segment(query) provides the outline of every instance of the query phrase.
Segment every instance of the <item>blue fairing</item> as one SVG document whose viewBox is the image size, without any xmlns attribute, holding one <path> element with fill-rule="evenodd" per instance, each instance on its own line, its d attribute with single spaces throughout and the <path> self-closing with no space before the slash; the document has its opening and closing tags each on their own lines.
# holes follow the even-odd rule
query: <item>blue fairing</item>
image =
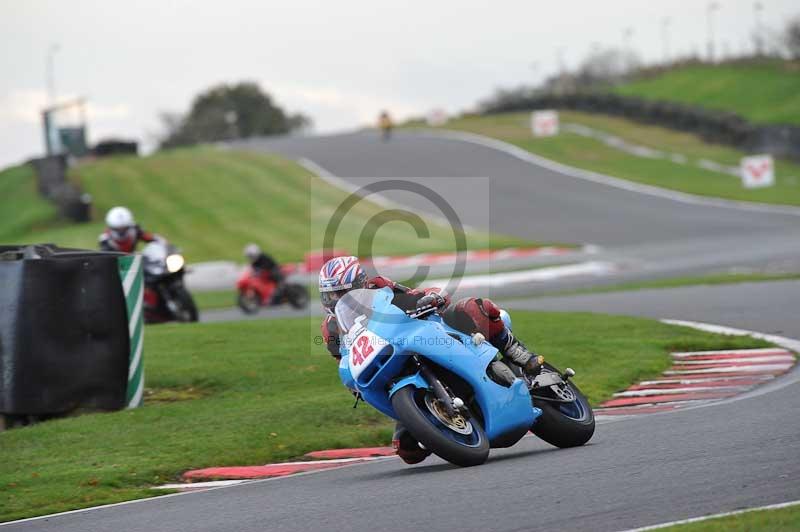
<svg viewBox="0 0 800 532">
<path fill-rule="evenodd" d="M 484 420 L 484 429 L 490 441 L 500 439 L 505 435 L 529 428 L 542 411 L 532 406 L 531 397 L 523 381 L 519 379 L 509 388 L 497 384 L 488 377 L 486 369 L 497 355 L 497 350 L 487 342 L 475 347 L 470 336 L 449 327 L 437 315 L 424 320 L 407 318 L 401 310 L 391 304 L 393 293 L 387 287 L 363 296 L 370 306 L 365 312 L 371 315 L 361 321 L 369 332 L 382 341 L 376 343 L 377 355 L 351 373 L 351 360 L 355 356 L 349 346 L 359 334 L 344 335 L 341 349 L 342 359 L 339 368 L 340 377 L 345 386 L 359 391 L 366 402 L 385 414 L 396 419 L 391 403 L 391 395 L 404 386 L 429 387 L 422 376 L 417 373 L 408 374 L 408 356 L 416 354 L 458 375 L 472 388 Z"/>
</svg>

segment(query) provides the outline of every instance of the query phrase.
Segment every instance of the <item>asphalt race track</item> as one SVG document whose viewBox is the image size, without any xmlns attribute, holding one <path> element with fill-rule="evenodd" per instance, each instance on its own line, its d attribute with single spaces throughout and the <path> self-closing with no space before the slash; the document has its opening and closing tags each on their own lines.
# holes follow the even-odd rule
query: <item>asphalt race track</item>
<svg viewBox="0 0 800 532">
<path fill-rule="evenodd" d="M 757 393 L 708 406 L 602 423 L 588 446 L 559 451 L 532 437 L 510 449 L 493 451 L 488 464 L 461 470 L 433 458 L 417 466 L 406 466 L 394 458 L 340 469 L 146 501 L 8 525 L 5 530 L 77 531 L 208 531 L 411 530 L 442 531 L 464 530 L 505 531 L 541 529 L 611 531 L 732 510 L 800 499 L 800 371 L 796 368 Z M 644 195 L 557 174 L 490 149 L 461 142 L 402 134 L 383 144 L 371 132 L 331 137 L 252 142 L 248 147 L 308 158 L 340 177 L 485 176 L 491 178 L 491 229 L 540 240 L 598 243 L 639 276 L 660 276 L 734 267 L 769 269 L 800 262 L 800 216 L 691 204 Z M 511 308 L 579 310 L 696 320 L 800 338 L 800 282 L 776 282 L 509 300 Z M 475 202 L 469 191 L 450 190 L 450 202 Z M 435 189 L 436 179 L 421 180 Z"/>
<path fill-rule="evenodd" d="M 732 268 L 759 271 L 799 270 L 800 264 L 800 208 L 784 208 L 792 213 L 759 212 L 735 206 L 718 206 L 715 201 L 688 203 L 613 187 L 563 174 L 514 157 L 490 147 L 432 135 L 400 131 L 390 142 L 381 142 L 372 131 L 326 137 L 253 140 L 238 147 L 274 152 L 290 157 L 309 159 L 329 172 L 355 186 L 362 186 L 382 178 L 400 178 L 422 184 L 445 197 L 465 224 L 492 231 L 536 240 L 599 245 L 602 251 L 595 258 L 615 262 L 620 268 L 620 273 L 614 277 L 586 282 L 571 280 L 527 287 L 515 286 L 513 293 L 539 293 L 613 282 L 702 274 Z M 400 203 L 436 215 L 442 214 L 425 196 L 390 190 L 383 195 Z M 483 178 L 458 187 L 458 178 Z M 475 193 L 475 183 L 484 185 Z"/>
</svg>

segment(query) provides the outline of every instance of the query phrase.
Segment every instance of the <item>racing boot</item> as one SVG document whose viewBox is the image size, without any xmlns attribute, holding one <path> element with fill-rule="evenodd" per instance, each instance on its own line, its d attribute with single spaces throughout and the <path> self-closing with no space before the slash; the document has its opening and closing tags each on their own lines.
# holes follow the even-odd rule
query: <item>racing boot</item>
<svg viewBox="0 0 800 532">
<path fill-rule="evenodd" d="M 494 381 L 502 386 L 508 387 L 512 386 L 517 377 L 510 367 L 498 356 L 498 359 L 492 361 L 487 369 L 487 372 L 490 377 Z"/>
<path fill-rule="evenodd" d="M 523 372 L 530 378 L 535 378 L 540 372 L 545 358 L 528 350 L 523 343 L 516 338 L 510 330 L 506 329 L 503 334 L 505 337 L 501 343 L 504 346 L 498 348 L 504 357 L 522 368 Z"/>
<path fill-rule="evenodd" d="M 392 444 L 398 456 L 407 464 L 416 464 L 425 460 L 432 452 L 422 447 L 400 422 L 397 422 L 392 440 Z"/>
</svg>

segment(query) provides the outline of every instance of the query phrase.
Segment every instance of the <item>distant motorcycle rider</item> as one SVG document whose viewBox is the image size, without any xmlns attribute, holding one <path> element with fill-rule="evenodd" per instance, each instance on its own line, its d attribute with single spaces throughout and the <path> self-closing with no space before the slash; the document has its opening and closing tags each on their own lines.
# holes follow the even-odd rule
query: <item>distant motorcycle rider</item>
<svg viewBox="0 0 800 532">
<path fill-rule="evenodd" d="M 349 291 L 360 288 L 371 289 L 390 288 L 394 294 L 392 303 L 411 316 L 434 309 L 452 327 L 469 335 L 480 334 L 500 351 L 498 359 L 492 362 L 488 369 L 489 376 L 499 384 L 510 386 L 517 378 L 508 363 L 521 367 L 530 376 L 536 376 L 541 370 L 543 358 L 531 352 L 515 337 L 502 320 L 501 311 L 491 300 L 483 298 L 464 298 L 451 305 L 449 295 L 439 288 L 413 289 L 399 284 L 385 277 L 368 278 L 357 257 L 335 257 L 324 264 L 319 273 L 319 287 L 321 302 L 326 314 L 321 325 L 322 337 L 330 354 L 338 360 L 341 356 L 339 350 L 342 332 L 337 322 L 334 311 L 337 302 Z M 392 442 L 398 454 L 406 463 L 413 464 L 423 461 L 431 452 L 421 448 L 416 440 L 398 422 Z"/>
<path fill-rule="evenodd" d="M 251 243 L 246 245 L 243 251 L 252 269 L 253 275 L 268 280 L 279 282 L 283 279 L 283 275 L 280 269 L 278 262 L 274 260 L 271 256 L 267 254 L 255 243 Z"/>
<path fill-rule="evenodd" d="M 393 126 L 393 122 L 387 110 L 383 110 L 380 114 L 378 120 L 378 126 L 381 131 L 382 138 L 385 142 L 390 139 Z"/>
<path fill-rule="evenodd" d="M 113 251 L 127 253 L 131 253 L 135 252 L 137 245 L 140 241 L 151 242 L 160 238 L 152 233 L 142 230 L 140 226 L 136 224 L 132 212 L 127 208 L 120 205 L 109 210 L 105 218 L 106 228 L 102 234 L 98 237 L 98 243 L 101 250 L 106 251 Z"/>
</svg>

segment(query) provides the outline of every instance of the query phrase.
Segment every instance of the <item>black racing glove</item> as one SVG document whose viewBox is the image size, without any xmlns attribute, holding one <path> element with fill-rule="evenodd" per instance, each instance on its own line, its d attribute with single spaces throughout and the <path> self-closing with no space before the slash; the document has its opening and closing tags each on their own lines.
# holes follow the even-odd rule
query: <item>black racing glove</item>
<svg viewBox="0 0 800 532">
<path fill-rule="evenodd" d="M 422 297 L 417 301 L 415 309 L 406 312 L 410 317 L 415 318 L 421 317 L 437 311 L 444 307 L 446 304 L 446 300 L 442 295 L 432 292 Z"/>
</svg>

